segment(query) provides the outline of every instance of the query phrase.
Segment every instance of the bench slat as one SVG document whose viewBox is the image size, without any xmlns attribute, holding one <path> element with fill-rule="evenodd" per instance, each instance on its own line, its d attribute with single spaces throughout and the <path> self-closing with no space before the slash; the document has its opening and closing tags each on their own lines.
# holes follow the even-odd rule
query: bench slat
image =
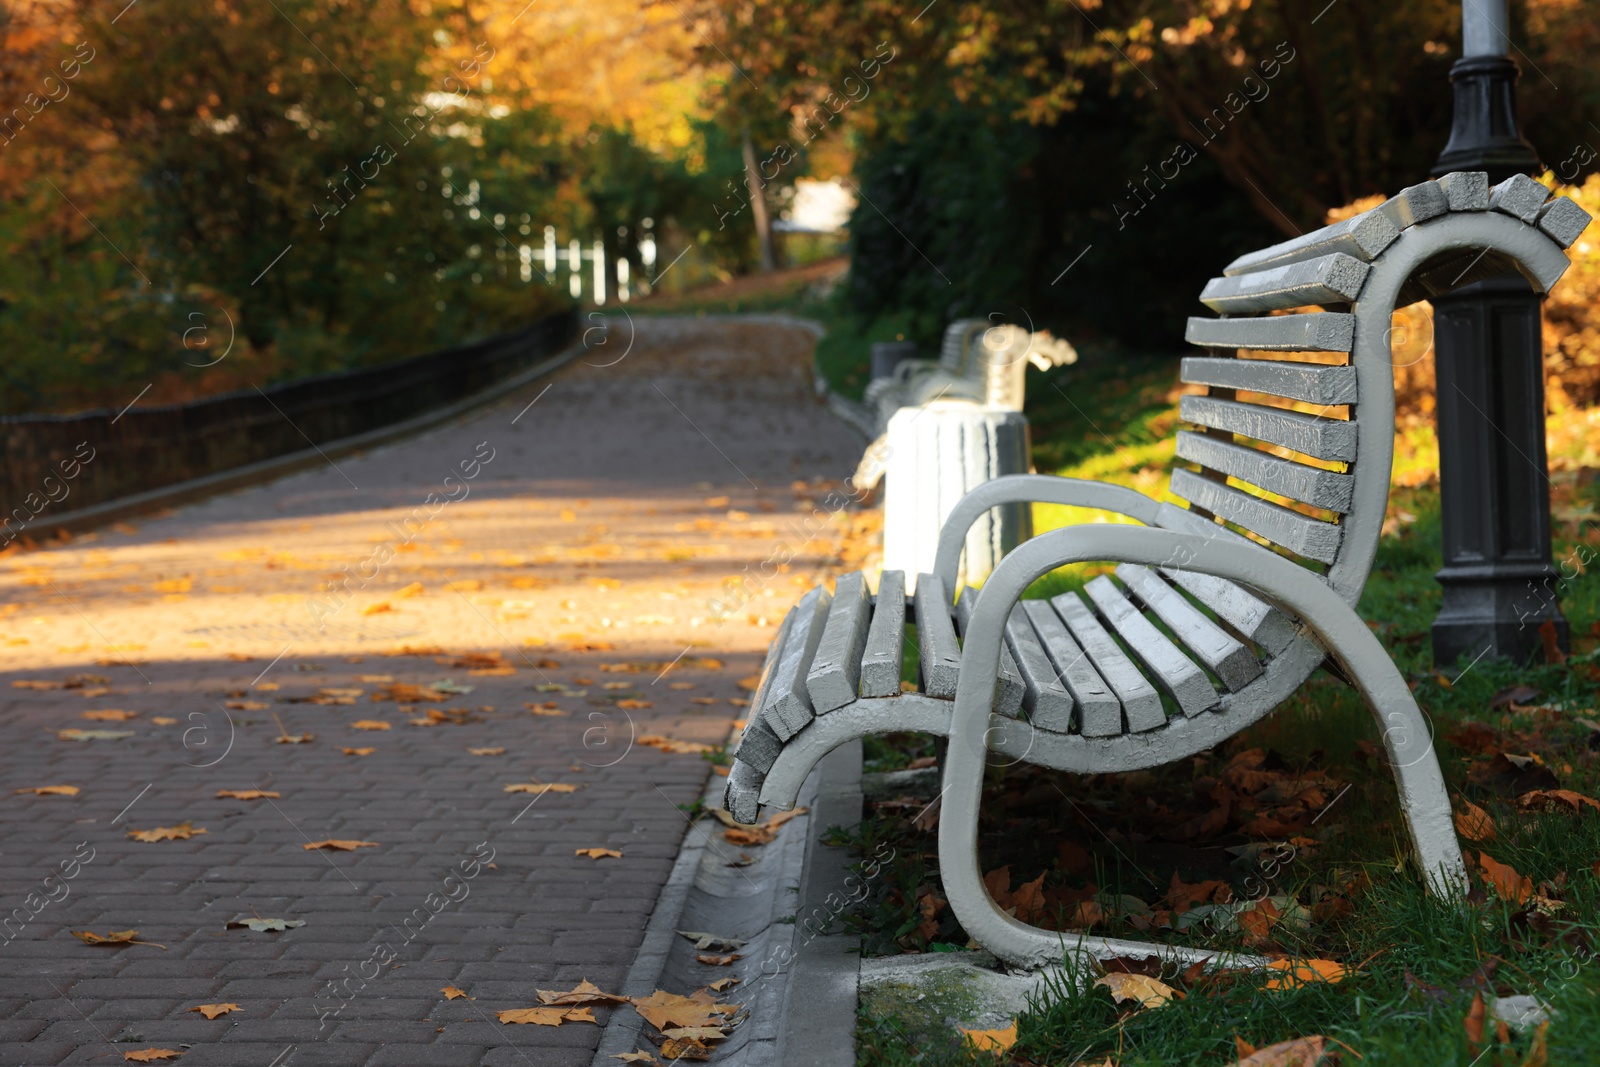
<svg viewBox="0 0 1600 1067">
<path fill-rule="evenodd" d="M 1133 593 L 1136 598 L 1159 617 L 1177 636 L 1184 646 L 1196 654 L 1230 691 L 1238 691 L 1261 674 L 1262 668 L 1254 653 L 1193 606 L 1151 569 L 1135 564 L 1120 564 L 1115 573 Z"/>
<path fill-rule="evenodd" d="M 1027 689 L 1007 641 L 1002 641 L 1000 662 L 992 708 L 996 713 L 1010 717 L 1016 717 L 1026 695 Z M 968 622 L 977 598 L 977 591 L 970 587 L 964 587 L 957 601 L 955 616 L 961 639 L 965 641 Z"/>
<path fill-rule="evenodd" d="M 1189 592 L 1213 611 L 1236 631 L 1274 656 L 1283 652 L 1296 637 L 1294 623 L 1283 613 L 1227 579 L 1175 568 L 1161 568 L 1164 575 Z"/>
<path fill-rule="evenodd" d="M 1353 302 L 1358 296 L 1371 268 L 1369 264 L 1346 254 L 1336 252 L 1321 257 L 1245 274 L 1212 278 L 1204 288 L 1199 300 L 1214 311 L 1225 314 L 1250 314 L 1315 304 L 1337 304 Z"/>
<path fill-rule="evenodd" d="M 1054 675 L 1072 696 L 1077 710 L 1077 731 L 1088 737 L 1116 736 L 1123 732 L 1122 706 L 1119 697 L 1097 670 L 1089 656 L 1073 637 L 1061 618 L 1048 602 L 1041 600 L 1026 600 L 1019 602 L 1054 670 Z"/>
<path fill-rule="evenodd" d="M 1187 383 L 1263 393 L 1314 404 L 1333 405 L 1351 404 L 1357 401 L 1357 374 L 1354 366 L 1332 366 L 1289 361 L 1206 357 L 1185 357 L 1181 364 L 1181 380 Z"/>
<path fill-rule="evenodd" d="M 1210 469 L 1241 479 L 1270 492 L 1322 508 L 1347 514 L 1352 508 L 1354 479 L 1352 475 L 1322 469 L 1276 457 L 1255 449 L 1229 443 L 1207 435 L 1179 430 L 1176 446 L 1177 458 L 1202 465 Z"/>
<path fill-rule="evenodd" d="M 757 687 L 753 695 L 748 718 L 735 754 L 736 762 L 746 763 L 763 775 L 770 769 L 780 753 L 783 742 L 763 720 L 761 710 L 767 702 L 778 658 L 797 614 L 797 609 L 792 606 L 781 623 L 775 639 L 769 646 Z"/>
<path fill-rule="evenodd" d="M 1336 559 L 1342 532 L 1337 525 L 1312 518 L 1203 477 L 1185 469 L 1173 470 L 1170 488 L 1174 494 L 1229 521 L 1234 522 L 1306 558 L 1330 564 Z"/>
<path fill-rule="evenodd" d="M 959 682 L 960 652 L 951 616 L 951 602 L 938 575 L 919 573 L 917 577 L 917 591 L 914 602 L 920 657 L 921 690 L 925 695 L 938 699 L 954 699 Z"/>
<path fill-rule="evenodd" d="M 1400 230 L 1386 212 L 1374 209 L 1237 258 L 1224 269 L 1224 276 L 1235 276 L 1315 259 L 1334 253 L 1341 253 L 1366 262 L 1372 261 L 1399 236 Z"/>
<path fill-rule="evenodd" d="M 1030 723 L 1039 728 L 1062 734 L 1070 732 L 1074 702 L 1072 695 L 1063 684 L 1029 621 L 1023 604 L 1019 602 L 1013 609 L 1006 624 L 1006 642 L 1025 686 L 1024 705 L 1028 711 Z M 1120 708 L 1116 714 L 1120 724 Z"/>
<path fill-rule="evenodd" d="M 1413 225 L 1446 213 L 1450 210 L 1448 196 L 1443 188 L 1435 181 L 1427 181 L 1406 188 L 1375 209 L 1385 214 L 1398 229 L 1403 230 Z"/>
<path fill-rule="evenodd" d="M 1541 210 L 1537 225 L 1540 230 L 1557 242 L 1564 249 L 1574 244 L 1592 219 L 1589 213 L 1567 197 L 1554 197 Z"/>
<path fill-rule="evenodd" d="M 761 709 L 762 720 L 785 742 L 811 721 L 814 715 L 805 683 L 807 674 L 819 643 L 832 596 L 820 586 L 807 592 L 795 609 L 796 613 L 775 668 L 770 691 Z"/>
<path fill-rule="evenodd" d="M 806 677 L 806 685 L 815 713 L 821 714 L 837 709 L 858 698 L 861 659 L 865 648 L 871 605 L 864 574 L 854 572 L 838 578 L 832 602 L 812 666 Z"/>
<path fill-rule="evenodd" d="M 1349 352 L 1353 344 L 1355 315 L 1343 312 L 1312 312 L 1255 318 L 1221 318 L 1189 317 L 1184 338 L 1189 343 L 1208 348 L 1243 349 L 1270 351 L 1312 351 Z"/>
<path fill-rule="evenodd" d="M 1166 721 L 1159 694 L 1103 627 L 1090 609 L 1076 593 L 1066 593 L 1051 599 L 1051 603 L 1099 672 L 1121 700 L 1128 728 L 1133 732 L 1140 732 L 1164 725 Z"/>
<path fill-rule="evenodd" d="M 1086 584 L 1086 591 L 1104 617 L 1175 699 L 1184 714 L 1191 717 L 1216 705 L 1219 696 L 1199 667 L 1151 623 L 1108 577 L 1101 575 Z"/>
<path fill-rule="evenodd" d="M 1243 402 L 1188 395 L 1180 398 L 1180 418 L 1187 422 L 1236 433 L 1290 449 L 1322 460 L 1352 462 L 1356 459 L 1357 441 L 1357 426 L 1355 422 L 1312 415 Z"/>
<path fill-rule="evenodd" d="M 864 653 L 861 661 L 860 688 L 862 697 L 886 697 L 899 695 L 902 666 L 906 616 L 904 581 L 904 572 L 896 570 L 885 570 L 881 574 Z"/>
</svg>

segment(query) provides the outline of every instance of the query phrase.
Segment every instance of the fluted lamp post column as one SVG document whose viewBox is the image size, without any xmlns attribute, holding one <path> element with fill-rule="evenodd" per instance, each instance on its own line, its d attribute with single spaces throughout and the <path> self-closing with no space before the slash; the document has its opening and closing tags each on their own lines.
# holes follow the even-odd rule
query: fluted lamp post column
<svg viewBox="0 0 1600 1067">
<path fill-rule="evenodd" d="M 1473 282 L 1434 300 L 1443 564 L 1436 577 L 1442 586 L 1442 605 L 1432 627 L 1434 659 L 1438 666 L 1495 655 L 1524 662 L 1542 647 L 1541 629 L 1568 648 L 1568 625 L 1557 602 L 1557 572 L 1552 562 L 1550 504 L 1545 432 L 1541 299 L 1519 274 Z M 1518 130 L 1513 90 L 1520 71 L 1509 55 L 1506 0 L 1463 0 L 1463 56 L 1450 69 L 1455 108 L 1450 138 L 1432 171 L 1435 176 L 1455 171 L 1487 171 L 1491 183 L 1539 169 L 1538 155 Z"/>
</svg>

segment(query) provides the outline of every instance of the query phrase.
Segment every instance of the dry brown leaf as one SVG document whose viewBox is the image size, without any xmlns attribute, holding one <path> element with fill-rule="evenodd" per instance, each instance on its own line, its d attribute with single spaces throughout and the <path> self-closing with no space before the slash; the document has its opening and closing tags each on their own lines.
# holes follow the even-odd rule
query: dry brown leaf
<svg viewBox="0 0 1600 1067">
<path fill-rule="evenodd" d="M 257 789 L 243 790 L 231 790 L 226 789 L 217 791 L 216 798 L 230 798 L 242 800 L 273 799 L 281 799 L 281 793 L 274 791 L 265 791 Z"/>
<path fill-rule="evenodd" d="M 597 860 L 604 858 L 622 858 L 623 852 L 600 847 L 591 848 L 582 848 L 575 850 L 575 855 L 588 857 Z"/>
<path fill-rule="evenodd" d="M 230 710 L 251 711 L 258 711 L 267 709 L 270 705 L 267 702 L 247 700 L 230 700 L 225 702 L 225 707 Z"/>
<path fill-rule="evenodd" d="M 80 791 L 79 787 L 68 785 L 53 785 L 51 786 L 29 787 L 17 789 L 13 792 L 20 794 L 25 793 L 31 793 L 37 796 L 51 795 L 76 796 Z"/>
<path fill-rule="evenodd" d="M 723 836 L 730 843 L 742 846 L 764 845 L 775 840 L 779 828 L 792 819 L 808 812 L 809 808 L 802 806 L 789 811 L 778 813 L 764 822 L 749 826 L 734 824 L 724 831 Z"/>
<path fill-rule="evenodd" d="M 1475 991 L 1469 1010 L 1464 1019 L 1464 1027 L 1470 1052 L 1474 1054 L 1482 1043 L 1486 1019 L 1486 1004 L 1481 989 Z"/>
<path fill-rule="evenodd" d="M 1315 1067 L 1322 1062 L 1327 1054 L 1326 1041 L 1323 1037 L 1314 1035 L 1282 1042 L 1262 1048 L 1238 1060 L 1234 1067 Z"/>
<path fill-rule="evenodd" d="M 1265 983 L 1268 989 L 1289 989 L 1302 985 L 1320 982 L 1335 983 L 1347 977 L 1349 973 L 1342 965 L 1334 961 L 1319 959 L 1280 959 L 1269 962 L 1268 968 L 1281 974 Z"/>
<path fill-rule="evenodd" d="M 127 721 L 137 717 L 138 712 L 129 711 L 118 709 L 102 709 L 83 712 L 81 717 L 89 720 L 115 722 Z"/>
<path fill-rule="evenodd" d="M 471 669 L 467 672 L 470 676 L 483 677 L 499 677 L 515 675 L 516 671 L 515 667 L 510 665 L 501 665 L 501 666 Z"/>
<path fill-rule="evenodd" d="M 1478 855 L 1483 878 L 1488 885 L 1501 899 L 1519 905 L 1525 903 L 1532 894 L 1532 883 L 1529 877 L 1520 874 L 1507 864 L 1502 864 L 1480 851 Z"/>
<path fill-rule="evenodd" d="M 180 1051 L 166 1048 L 158 1048 L 152 1047 L 147 1049 L 124 1052 L 124 1061 L 141 1062 L 153 1062 L 174 1059 L 184 1054 Z"/>
<path fill-rule="evenodd" d="M 713 706 L 720 703 L 719 698 L 705 697 L 695 697 L 691 699 L 691 703 L 703 706 Z"/>
<path fill-rule="evenodd" d="M 670 1038 L 664 1042 L 661 1048 L 662 1055 L 669 1060 L 684 1060 L 703 1061 L 710 1059 L 710 1051 L 702 1044 L 696 1040 L 688 1038 Z"/>
<path fill-rule="evenodd" d="M 633 699 L 621 699 L 616 701 L 616 707 L 627 710 L 635 710 L 649 708 L 653 707 L 653 702 L 645 700 Z"/>
<path fill-rule="evenodd" d="M 1177 991 L 1158 979 L 1144 975 L 1119 971 L 1111 971 L 1095 981 L 1094 985 L 1107 987 L 1116 1002 L 1136 1001 L 1143 1008 L 1157 1008 L 1165 1005 L 1173 999 Z"/>
<path fill-rule="evenodd" d="M 357 840 L 327 839 L 320 841 L 307 843 L 302 846 L 304 850 L 314 850 L 323 849 L 349 851 L 364 847 L 378 847 L 381 843 Z"/>
<path fill-rule="evenodd" d="M 208 1020 L 212 1020 L 229 1013 L 241 1010 L 241 1006 L 235 1003 L 202 1004 L 187 1010 L 191 1012 L 203 1013 Z"/>
<path fill-rule="evenodd" d="M 476 756 L 497 756 L 505 754 L 507 750 L 505 747 L 484 747 L 480 748 L 468 748 L 469 754 Z"/>
<path fill-rule="evenodd" d="M 36 680 L 20 679 L 12 681 L 11 685 L 15 688 L 33 690 L 53 690 L 65 687 L 61 682 L 50 680 Z"/>
<path fill-rule="evenodd" d="M 696 959 L 702 964 L 714 966 L 727 966 L 742 958 L 742 954 L 713 955 L 709 954 L 697 954 Z"/>
<path fill-rule="evenodd" d="M 663 1031 L 663 1036 L 672 1039 L 682 1039 L 702 1042 L 720 1040 L 727 1035 L 721 1026 L 710 1026 L 708 1027 L 678 1027 Z"/>
<path fill-rule="evenodd" d="M 274 738 L 275 743 L 286 744 L 301 744 L 313 742 L 316 736 L 310 733 L 295 735 L 291 735 L 283 733 Z"/>
<path fill-rule="evenodd" d="M 757 674 L 745 677 L 737 682 L 738 687 L 753 692 L 759 687 L 760 679 L 761 675 Z"/>
<path fill-rule="evenodd" d="M 741 982 L 740 978 L 732 976 L 720 979 L 708 984 L 707 988 L 714 992 L 722 992 Z"/>
<path fill-rule="evenodd" d="M 165 950 L 166 946 L 154 943 L 138 940 L 138 930 L 125 930 L 123 931 L 113 931 L 106 935 L 101 935 L 88 931 L 70 931 L 87 945 L 114 945 L 134 944 L 147 945 Z"/>
<path fill-rule="evenodd" d="M 703 994 L 686 997 L 657 989 L 649 998 L 633 998 L 632 1002 L 638 1013 L 659 1030 L 663 1031 L 676 1027 L 697 1027 L 716 1026 L 718 1017 L 734 1014 L 738 1010 L 735 1005 L 721 1004 Z"/>
<path fill-rule="evenodd" d="M 518 783 L 505 786 L 503 791 L 507 793 L 524 793 L 538 795 L 542 795 L 549 792 L 562 793 L 571 793 L 576 791 L 580 786 L 566 783 Z"/>
<path fill-rule="evenodd" d="M 1556 809 L 1564 810 L 1574 814 L 1581 813 L 1585 806 L 1600 811 L 1600 801 L 1575 791 L 1564 789 L 1532 790 L 1517 797 L 1517 808 L 1526 811 L 1538 811 Z"/>
<path fill-rule="evenodd" d="M 342 750 L 343 754 L 354 756 L 366 756 L 374 753 L 377 749 L 370 747 L 344 747 Z"/>
<path fill-rule="evenodd" d="M 176 826 L 168 827 L 158 827 L 148 830 L 139 831 L 129 830 L 127 836 L 141 842 L 151 843 L 166 840 L 185 840 L 192 837 L 208 833 L 206 829 L 193 827 L 190 822 L 186 821 Z"/>
<path fill-rule="evenodd" d="M 1462 797 L 1461 802 L 1461 810 L 1454 815 L 1454 822 L 1457 832 L 1470 841 L 1489 842 L 1496 839 L 1497 831 L 1492 819 L 1485 810 Z"/>
<path fill-rule="evenodd" d="M 717 746 L 700 743 L 677 740 L 658 735 L 644 735 L 637 738 L 637 743 L 644 746 L 656 748 L 662 751 L 677 754 L 698 754 L 716 751 Z"/>
<path fill-rule="evenodd" d="M 453 1000 L 459 998 L 476 999 L 468 997 L 464 991 L 452 985 L 448 985 L 440 990 L 445 996 L 447 1000 Z"/>
<path fill-rule="evenodd" d="M 615 1054 L 611 1057 L 627 1063 L 635 1063 L 651 1065 L 655 1067 L 660 1067 L 659 1061 L 649 1052 L 642 1050 L 638 1050 L 634 1052 Z"/>
<path fill-rule="evenodd" d="M 364 719 L 355 721 L 350 724 L 352 728 L 362 730 L 372 731 L 387 730 L 391 728 L 391 724 L 385 721 L 379 720 Z"/>
<path fill-rule="evenodd" d="M 973 1030 L 959 1028 L 965 1040 L 973 1049 L 983 1052 L 1003 1052 L 1013 1047 L 1017 1040 L 1018 1022 L 1014 1019 L 1011 1024 L 1002 1029 L 986 1030 Z"/>
<path fill-rule="evenodd" d="M 606 993 L 585 979 L 570 991 L 560 991 L 536 989 L 537 998 L 541 1005 L 556 1006 L 567 1006 L 626 1003 L 629 999 L 625 996 Z"/>
<path fill-rule="evenodd" d="M 150 721 L 153 725 L 164 726 L 176 725 L 179 720 L 175 718 L 163 716 L 153 716 Z"/>
<path fill-rule="evenodd" d="M 596 1022 L 591 1010 L 587 1008 L 553 1007 L 532 1007 L 497 1012 L 499 1020 L 505 1024 L 530 1024 L 550 1026 L 558 1026 L 565 1022 Z"/>
</svg>

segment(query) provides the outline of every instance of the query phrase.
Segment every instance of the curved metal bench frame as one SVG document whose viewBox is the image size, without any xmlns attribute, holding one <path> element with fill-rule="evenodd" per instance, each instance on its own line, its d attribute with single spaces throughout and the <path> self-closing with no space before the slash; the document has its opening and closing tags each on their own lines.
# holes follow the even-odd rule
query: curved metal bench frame
<svg viewBox="0 0 1600 1067">
<path fill-rule="evenodd" d="M 944 762 L 939 852 L 945 894 L 960 923 L 980 944 L 1015 965 L 1043 966 L 1073 951 L 1152 953 L 1192 961 L 1217 955 L 1204 949 L 1130 942 L 1039 929 L 1012 919 L 994 904 L 982 882 L 976 839 L 984 762 L 990 752 L 1055 769 L 1084 773 L 1145 769 L 1211 748 L 1273 711 L 1330 657 L 1368 701 L 1389 756 L 1415 856 L 1432 891 L 1448 896 L 1465 890 L 1466 876 L 1429 727 L 1401 674 L 1354 608 L 1375 558 L 1390 487 L 1395 413 L 1389 327 L 1394 308 L 1422 296 L 1411 281 L 1419 269 L 1476 249 L 1494 253 L 1498 267 L 1515 266 L 1538 292 L 1547 292 L 1569 265 L 1564 250 L 1588 221 L 1566 215 L 1554 229 L 1540 224 L 1551 206 L 1514 180 L 1492 194 L 1532 196 L 1522 214 L 1492 209 L 1481 176 L 1463 175 L 1452 189 L 1470 205 L 1400 227 L 1390 225 L 1348 305 L 1355 323 L 1349 361 L 1356 374 L 1356 440 L 1353 495 L 1338 529 L 1338 545 L 1324 574 L 1302 565 L 1201 514 L 1159 502 L 1128 488 L 1074 479 L 1029 474 L 998 479 L 968 494 L 942 527 L 935 576 L 953 590 L 969 526 L 994 506 L 1039 501 L 1113 511 L 1144 525 L 1077 525 L 1035 537 L 1011 551 L 985 583 L 966 623 L 954 702 L 912 694 L 859 700 L 817 717 L 787 742 L 760 783 L 760 803 L 791 808 L 803 780 L 822 755 L 846 741 L 874 732 L 925 731 L 951 739 Z M 1268 660 L 1264 672 L 1202 714 L 1174 716 L 1157 729 L 1099 738 L 1051 731 L 994 712 L 995 680 L 1001 671 L 1007 621 L 1026 587 L 1052 569 L 1083 561 L 1112 561 L 1226 579 L 1294 618 L 1295 635 Z M 1236 261 L 1230 274 L 1304 262 L 1329 241 L 1347 240 L 1358 219 Z"/>
</svg>

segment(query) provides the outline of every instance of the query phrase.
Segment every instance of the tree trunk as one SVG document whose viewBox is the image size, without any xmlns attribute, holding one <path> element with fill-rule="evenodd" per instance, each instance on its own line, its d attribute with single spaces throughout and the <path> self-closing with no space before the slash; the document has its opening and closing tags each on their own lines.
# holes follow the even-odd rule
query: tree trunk
<svg viewBox="0 0 1600 1067">
<path fill-rule="evenodd" d="M 760 248 L 760 269 L 763 273 L 773 271 L 776 266 L 770 216 L 764 194 L 764 185 L 759 172 L 756 155 L 750 133 L 747 127 L 742 133 L 742 149 L 751 206 Z"/>
</svg>

